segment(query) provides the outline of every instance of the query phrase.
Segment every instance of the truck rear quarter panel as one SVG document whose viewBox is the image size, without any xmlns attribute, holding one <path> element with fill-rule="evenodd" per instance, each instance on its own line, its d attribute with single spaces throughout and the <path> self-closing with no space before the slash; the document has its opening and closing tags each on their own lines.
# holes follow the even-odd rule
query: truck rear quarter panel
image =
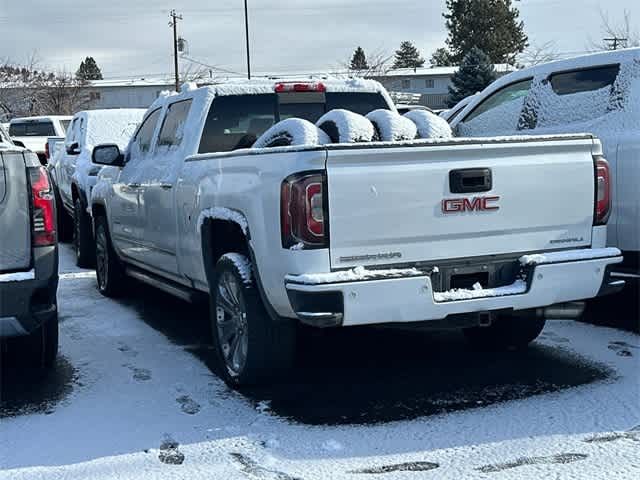
<svg viewBox="0 0 640 480">
<path fill-rule="evenodd" d="M 200 214 L 206 210 L 215 207 L 231 209 L 244 215 L 248 224 L 249 244 L 254 253 L 260 278 L 270 303 L 281 316 L 293 316 L 284 285 L 285 274 L 315 271 L 329 271 L 329 249 L 303 251 L 284 249 L 281 242 L 280 211 L 280 193 L 282 181 L 291 174 L 306 171 L 321 171 L 325 169 L 327 154 L 324 149 L 300 151 L 281 151 L 274 149 L 269 153 L 252 152 L 248 150 L 225 154 L 194 155 L 186 159 L 176 193 L 176 203 L 178 223 L 178 261 L 182 274 L 190 278 L 198 289 L 206 291 L 208 287 L 203 260 L 199 220 Z"/>
</svg>

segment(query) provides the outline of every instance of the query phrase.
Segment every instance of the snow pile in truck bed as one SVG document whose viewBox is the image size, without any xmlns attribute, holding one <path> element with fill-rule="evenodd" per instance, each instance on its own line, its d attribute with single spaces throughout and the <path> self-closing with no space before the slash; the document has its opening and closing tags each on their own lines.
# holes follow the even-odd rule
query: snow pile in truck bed
<svg viewBox="0 0 640 480">
<path fill-rule="evenodd" d="M 443 292 L 434 292 L 434 300 L 437 302 L 442 302 L 457 301 L 484 298 L 504 296 L 522 294 L 526 292 L 527 288 L 526 282 L 522 280 L 517 280 L 512 284 L 507 286 L 494 288 L 484 289 L 479 283 L 473 284 L 473 289 L 454 289 Z"/>
<path fill-rule="evenodd" d="M 520 262 L 522 266 L 530 265 L 556 263 L 574 261 L 587 260 L 599 258 L 604 258 L 620 256 L 621 252 L 618 248 L 608 247 L 610 248 L 590 249 L 583 249 L 553 252 L 542 254 L 533 254 L 520 257 Z"/>
<path fill-rule="evenodd" d="M 380 109 L 372 111 L 365 116 L 374 126 L 377 132 L 379 139 L 383 141 L 389 141 L 412 140 L 416 138 L 417 132 L 416 124 L 409 119 L 404 117 L 393 111 L 384 109 Z"/>
<path fill-rule="evenodd" d="M 350 111 L 342 109 L 334 109 L 322 116 L 316 123 L 317 126 L 326 132 L 331 139 L 333 143 L 353 143 L 368 142 L 372 141 L 375 135 L 375 130 L 372 123 L 366 117 Z"/>
<path fill-rule="evenodd" d="M 437 115 L 425 110 L 414 110 L 406 113 L 404 116 L 410 120 L 416 125 L 418 134 L 419 137 L 424 139 L 437 138 L 445 138 L 445 139 L 453 137 L 452 131 L 447 121 Z"/>
<path fill-rule="evenodd" d="M 327 134 L 312 123 L 305 119 L 293 118 L 289 118 L 274 125 L 265 132 L 257 139 L 252 148 L 265 148 L 271 145 L 276 146 L 303 146 L 307 145 L 312 146 L 330 143 L 331 141 Z"/>
<path fill-rule="evenodd" d="M 311 285 L 357 281 L 390 278 L 424 275 L 423 272 L 415 268 L 401 269 L 369 270 L 362 266 L 359 266 L 349 270 L 327 273 L 308 274 L 296 275 L 287 275 L 285 279 L 291 282 Z"/>
</svg>

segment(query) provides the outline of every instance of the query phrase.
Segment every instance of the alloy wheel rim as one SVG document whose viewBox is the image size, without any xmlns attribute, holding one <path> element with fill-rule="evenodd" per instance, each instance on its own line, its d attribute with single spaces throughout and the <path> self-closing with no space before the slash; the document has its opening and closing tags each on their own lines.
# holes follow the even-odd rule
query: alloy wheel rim
<svg viewBox="0 0 640 480">
<path fill-rule="evenodd" d="M 216 324 L 219 347 L 225 362 L 228 373 L 233 377 L 239 376 L 245 368 L 248 350 L 248 327 L 245 303 L 237 279 L 230 272 L 224 272 L 219 281 L 216 296 Z"/>
</svg>

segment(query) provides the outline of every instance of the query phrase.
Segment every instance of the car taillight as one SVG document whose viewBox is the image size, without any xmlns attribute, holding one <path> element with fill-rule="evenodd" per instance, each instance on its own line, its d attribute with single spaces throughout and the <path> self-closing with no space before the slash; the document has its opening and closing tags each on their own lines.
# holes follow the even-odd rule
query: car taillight
<svg viewBox="0 0 640 480">
<path fill-rule="evenodd" d="M 300 244 L 305 248 L 326 248 L 328 244 L 328 237 L 325 222 L 326 215 L 325 180 L 324 173 L 299 174 L 289 177 L 282 183 L 281 192 L 281 221 L 282 247 L 287 248 Z"/>
<path fill-rule="evenodd" d="M 595 200 L 594 221 L 594 225 L 605 225 L 607 222 L 610 214 L 611 206 L 611 191 L 610 172 L 608 162 L 602 157 L 594 157 L 595 177 Z"/>
<path fill-rule="evenodd" d="M 325 92 L 326 88 L 324 84 L 320 82 L 304 83 L 284 82 L 276 84 L 275 89 L 275 93 L 302 92 Z"/>
<path fill-rule="evenodd" d="M 54 202 L 54 197 L 45 167 L 39 167 L 29 168 L 31 186 L 33 207 L 32 234 L 32 242 L 34 246 L 46 246 L 55 244 L 56 240 L 56 228 Z"/>
</svg>

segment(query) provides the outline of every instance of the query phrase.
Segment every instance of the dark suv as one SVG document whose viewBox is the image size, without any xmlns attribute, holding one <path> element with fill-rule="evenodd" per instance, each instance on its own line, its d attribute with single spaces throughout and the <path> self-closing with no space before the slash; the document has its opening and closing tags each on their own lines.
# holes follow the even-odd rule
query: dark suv
<svg viewBox="0 0 640 480">
<path fill-rule="evenodd" d="M 56 296 L 58 281 L 58 255 L 55 225 L 56 215 L 54 197 L 47 172 L 34 153 L 11 147 L 0 149 L 0 341 L 4 350 L 19 355 L 22 364 L 40 367 L 49 367 L 54 363 L 58 348 L 58 317 Z"/>
</svg>

